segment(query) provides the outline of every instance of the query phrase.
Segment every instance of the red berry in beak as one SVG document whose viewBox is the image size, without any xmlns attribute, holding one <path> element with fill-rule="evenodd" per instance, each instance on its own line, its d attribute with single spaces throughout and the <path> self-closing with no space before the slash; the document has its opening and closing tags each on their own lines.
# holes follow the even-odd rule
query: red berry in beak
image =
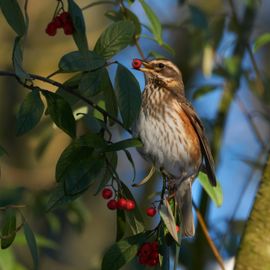
<svg viewBox="0 0 270 270">
<path fill-rule="evenodd" d="M 137 59 L 133 59 L 132 66 L 134 69 L 139 69 L 140 68 L 142 64 L 141 60 Z"/>
</svg>

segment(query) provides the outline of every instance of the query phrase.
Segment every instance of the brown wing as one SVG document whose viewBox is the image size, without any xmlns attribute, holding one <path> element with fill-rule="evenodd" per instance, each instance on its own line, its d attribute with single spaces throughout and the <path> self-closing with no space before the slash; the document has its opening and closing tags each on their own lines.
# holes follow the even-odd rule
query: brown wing
<svg viewBox="0 0 270 270">
<path fill-rule="evenodd" d="M 180 102 L 182 108 L 191 122 L 199 138 L 204 159 L 204 163 L 207 175 L 208 175 L 210 181 L 213 186 L 216 186 L 217 183 L 215 173 L 213 156 L 212 156 L 209 144 L 206 136 L 205 135 L 203 126 L 201 122 L 193 108 L 186 100 L 181 100 Z"/>
</svg>

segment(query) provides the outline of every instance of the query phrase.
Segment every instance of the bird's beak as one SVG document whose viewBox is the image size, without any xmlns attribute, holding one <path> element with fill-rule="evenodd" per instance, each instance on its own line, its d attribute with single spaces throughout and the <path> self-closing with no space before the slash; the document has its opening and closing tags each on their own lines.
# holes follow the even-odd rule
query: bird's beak
<svg viewBox="0 0 270 270">
<path fill-rule="evenodd" d="M 149 63 L 143 60 L 142 61 L 141 59 L 142 65 L 139 69 L 140 71 L 145 72 L 151 72 L 153 70 L 153 66 Z"/>
</svg>

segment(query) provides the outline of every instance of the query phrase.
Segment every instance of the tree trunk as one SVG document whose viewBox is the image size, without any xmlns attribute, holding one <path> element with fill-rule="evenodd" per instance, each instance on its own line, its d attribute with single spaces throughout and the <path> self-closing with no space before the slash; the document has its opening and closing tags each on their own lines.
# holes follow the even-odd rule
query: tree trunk
<svg viewBox="0 0 270 270">
<path fill-rule="evenodd" d="M 247 223 L 243 236 L 241 243 L 240 249 L 236 261 L 235 270 L 270 270 L 270 155 L 269 153 L 267 163 L 264 170 L 260 185 L 251 214 Z"/>
</svg>

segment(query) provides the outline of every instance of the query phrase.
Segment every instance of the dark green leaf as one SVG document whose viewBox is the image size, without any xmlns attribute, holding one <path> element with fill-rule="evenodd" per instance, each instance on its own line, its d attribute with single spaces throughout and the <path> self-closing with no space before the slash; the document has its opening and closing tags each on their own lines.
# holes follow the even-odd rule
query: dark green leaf
<svg viewBox="0 0 270 270">
<path fill-rule="evenodd" d="M 134 139 L 128 139 L 120 141 L 119 142 L 108 145 L 104 150 L 106 152 L 117 151 L 132 147 L 141 147 L 143 146 L 142 142 L 138 139 Z"/>
<path fill-rule="evenodd" d="M 86 149 L 87 153 L 87 156 L 91 156 L 93 149 L 100 149 L 105 147 L 105 143 L 102 137 L 95 134 L 87 134 L 72 142 L 62 153 L 57 163 L 56 168 L 56 173 L 55 177 L 57 182 L 60 182 L 64 180 L 64 177 L 69 168 L 71 168 L 74 162 L 78 159 L 78 155 L 79 153 L 82 149 Z"/>
<path fill-rule="evenodd" d="M 223 201 L 223 195 L 221 186 L 218 180 L 217 182 L 217 186 L 215 187 L 212 186 L 206 174 L 202 172 L 200 172 L 198 176 L 198 178 L 202 186 L 209 196 L 213 201 L 216 205 L 218 207 L 220 207 L 222 205 Z"/>
<path fill-rule="evenodd" d="M 206 16 L 204 12 L 199 8 L 196 6 L 189 4 L 188 6 L 191 14 L 191 18 L 193 25 L 201 29 L 207 29 L 208 25 L 208 21 Z"/>
<path fill-rule="evenodd" d="M 86 35 L 85 24 L 82 11 L 78 5 L 72 0 L 68 0 L 68 10 L 71 15 L 72 20 L 75 30 L 73 34 L 73 38 L 79 50 L 80 50 L 86 61 L 88 60 L 90 61 L 91 59 L 88 54 L 88 44 Z"/>
<path fill-rule="evenodd" d="M 92 134 L 93 133 L 97 133 L 101 130 L 102 126 L 102 123 L 91 114 L 87 113 L 89 114 L 86 114 L 83 118 L 83 120 L 86 126 Z"/>
<path fill-rule="evenodd" d="M 101 156 L 95 154 L 91 154 L 88 147 L 79 147 L 72 156 L 73 157 L 73 161 L 71 166 L 67 168 L 67 170 L 62 173 L 62 178 L 58 180 L 64 182 L 65 186 L 65 190 L 67 195 L 75 195 L 87 189 L 91 183 L 95 180 L 97 176 L 99 176 L 105 164 L 104 158 Z M 76 159 L 74 158 L 76 154 Z"/>
<path fill-rule="evenodd" d="M 103 170 L 103 176 L 100 181 L 97 189 L 95 193 L 95 195 L 99 194 L 100 191 L 105 187 L 112 177 L 112 171 L 116 170 L 118 159 L 117 153 L 115 152 L 109 152 L 105 154 L 106 159 L 108 164 L 107 165 Z"/>
<path fill-rule="evenodd" d="M 54 209 L 70 202 L 78 198 L 83 191 L 80 193 L 75 194 L 77 195 L 67 195 L 65 191 L 64 183 L 58 183 L 56 187 L 50 194 L 50 196 L 47 205 L 47 211 L 50 211 Z"/>
<path fill-rule="evenodd" d="M 105 69 L 104 69 L 101 82 L 100 87 L 104 94 L 104 96 L 106 111 L 112 116 L 116 118 L 117 118 L 118 113 L 118 109 L 116 97 L 111 81 L 107 70 Z"/>
<path fill-rule="evenodd" d="M 150 28 L 153 34 L 155 39 L 160 45 L 163 44 L 162 35 L 162 29 L 161 24 L 159 19 L 150 6 L 143 0 L 139 0 L 149 20 L 150 24 Z"/>
<path fill-rule="evenodd" d="M 7 155 L 7 151 L 1 146 L 0 147 L 0 157 L 4 156 L 2 155 Z"/>
<path fill-rule="evenodd" d="M 33 260 L 34 270 L 38 270 L 39 268 L 39 254 L 37 245 L 36 240 L 34 234 L 31 229 L 29 225 L 26 223 L 24 223 L 24 232 L 25 238 L 27 242 Z"/>
<path fill-rule="evenodd" d="M 117 99 L 124 125 L 128 129 L 133 123 L 138 116 L 141 104 L 141 96 L 140 87 L 138 82 L 133 74 L 126 68 L 122 64 L 118 64 L 117 72 L 116 73 L 115 84 Z"/>
<path fill-rule="evenodd" d="M 138 18 L 133 12 L 126 8 L 125 10 L 126 12 L 124 15 L 123 12 L 121 10 L 117 11 L 113 10 L 107 11 L 105 14 L 105 16 L 111 19 L 111 20 L 115 22 L 123 20 L 128 20 L 133 22 L 135 26 L 135 32 L 136 36 L 139 36 L 141 33 L 141 24 Z"/>
<path fill-rule="evenodd" d="M 67 91 L 66 92 L 66 88 L 71 88 L 75 90 L 79 87 L 79 84 L 82 78 L 83 73 L 77 73 L 77 74 L 73 76 L 63 83 L 63 87 L 58 88 L 56 92 L 59 95 L 65 99 L 71 106 L 77 103 L 80 99 L 77 97 L 71 94 Z"/>
<path fill-rule="evenodd" d="M 124 151 L 128 160 L 130 163 L 132 167 L 133 171 L 133 177 L 131 182 L 135 182 L 134 181 L 136 177 L 136 171 L 135 164 L 133 160 L 132 156 L 129 151 L 125 149 Z"/>
<path fill-rule="evenodd" d="M 0 0 L 0 4 L 3 14 L 5 17 L 8 23 L 12 28 L 19 36 L 23 36 L 26 32 L 26 25 L 24 17 L 17 0 Z"/>
<path fill-rule="evenodd" d="M 135 30 L 135 27 L 133 23 L 129 21 L 125 20 L 117 22 L 116 22 L 110 25 L 101 35 L 97 41 L 94 50 L 96 53 L 102 56 L 106 59 L 110 59 L 111 57 L 115 55 L 130 44 L 132 42 Z"/>
<path fill-rule="evenodd" d="M 133 234 L 137 234 L 142 232 L 143 230 L 144 232 L 144 222 L 141 213 L 137 204 L 134 210 L 132 211 L 126 211 L 126 220 Z M 126 198 L 130 199 L 136 202 L 136 201 L 129 189 L 122 181 L 121 186 L 121 187 Z"/>
<path fill-rule="evenodd" d="M 89 51 L 87 53 L 87 58 L 84 57 L 82 53 L 78 51 L 74 51 L 67 54 L 63 56 L 60 60 L 59 65 L 59 69 L 62 71 L 69 72 L 86 71 L 90 71 L 94 70 L 98 68 L 102 68 L 105 64 L 106 63 L 104 59 L 100 56 L 98 56 L 95 52 Z"/>
<path fill-rule="evenodd" d="M 40 97 L 40 94 L 38 90 L 34 89 L 29 93 L 28 94 L 21 105 L 19 110 L 17 114 L 16 125 L 16 135 L 19 136 L 24 134 L 29 131 L 36 126 L 39 122 L 41 118 L 44 111 L 44 105 Z"/>
<path fill-rule="evenodd" d="M 121 268 L 121 267 L 133 259 L 136 255 L 140 245 L 144 242 L 147 237 L 147 233 L 142 233 L 135 235 L 122 240 L 121 240 L 113 245 L 111 247 L 105 254 L 103 258 L 101 270 L 117 270 Z"/>
<path fill-rule="evenodd" d="M 8 208 L 5 212 L 4 216 L 3 217 L 1 235 L 1 248 L 4 249 L 8 248 L 11 245 L 15 238 L 16 234 L 16 212 L 14 209 L 10 208 Z"/>
<path fill-rule="evenodd" d="M 255 39 L 253 47 L 253 51 L 255 52 L 263 46 L 270 42 L 270 33 L 266 33 L 261 35 Z"/>
<path fill-rule="evenodd" d="M 106 73 L 106 69 L 102 68 L 104 69 L 100 69 L 94 72 L 88 72 L 83 75 L 79 85 L 79 92 L 85 97 L 92 97 L 98 94 L 102 89 L 102 88 L 101 84 L 103 83 L 102 81 L 104 76 L 103 75 L 105 71 Z"/>
<path fill-rule="evenodd" d="M 70 106 L 62 97 L 57 94 L 48 91 L 44 91 L 41 93 L 45 96 L 47 103 L 47 107 L 48 105 L 47 111 L 56 125 L 70 136 L 75 138 L 76 134 L 76 125 L 72 110 Z"/>
<path fill-rule="evenodd" d="M 219 85 L 206 85 L 202 86 L 197 89 L 196 90 L 192 97 L 194 100 L 199 98 L 205 95 L 205 94 L 213 92 L 218 86 Z"/>
<path fill-rule="evenodd" d="M 23 60 L 23 37 L 19 37 L 16 37 L 14 44 L 12 56 L 13 66 L 14 70 L 16 74 L 20 79 L 24 80 L 28 79 L 29 81 L 31 78 L 29 74 L 25 72 L 22 66 Z"/>
<path fill-rule="evenodd" d="M 162 204 L 159 212 L 162 219 L 167 228 L 171 235 L 174 239 L 176 242 L 180 242 L 179 241 L 178 235 L 176 229 L 176 224 L 175 219 L 172 212 L 171 207 L 168 201 L 165 199 L 164 201 L 163 199 L 163 204 Z"/>
<path fill-rule="evenodd" d="M 117 228 L 116 237 L 116 241 L 118 241 L 123 238 L 123 237 L 125 233 L 125 227 L 126 223 L 125 218 L 125 214 L 124 210 L 118 209 L 117 210 Z"/>
</svg>

